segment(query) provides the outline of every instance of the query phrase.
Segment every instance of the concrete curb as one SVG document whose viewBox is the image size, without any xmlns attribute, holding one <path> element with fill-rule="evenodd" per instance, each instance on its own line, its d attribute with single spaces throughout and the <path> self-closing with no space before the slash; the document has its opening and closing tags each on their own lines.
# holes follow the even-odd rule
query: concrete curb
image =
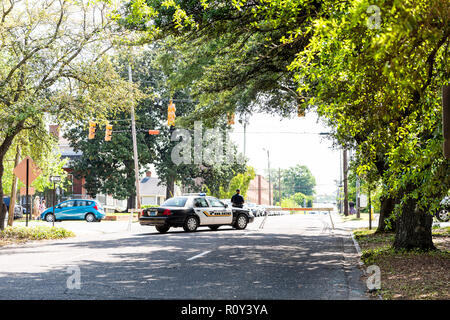
<svg viewBox="0 0 450 320">
<path fill-rule="evenodd" d="M 361 249 L 359 245 L 354 236 L 353 232 L 351 232 L 351 236 L 355 247 L 359 256 L 361 257 L 362 253 Z M 362 261 L 361 263 L 363 264 Z"/>
<path fill-rule="evenodd" d="M 354 245 L 359 256 L 359 264 L 362 270 L 364 275 L 367 276 L 367 273 L 365 267 L 364 269 L 365 264 L 364 263 L 361 259 L 362 253 L 361 249 L 353 233 L 353 231 L 351 231 L 351 235 Z M 383 300 L 381 293 L 378 293 L 378 296 L 379 300 Z"/>
</svg>

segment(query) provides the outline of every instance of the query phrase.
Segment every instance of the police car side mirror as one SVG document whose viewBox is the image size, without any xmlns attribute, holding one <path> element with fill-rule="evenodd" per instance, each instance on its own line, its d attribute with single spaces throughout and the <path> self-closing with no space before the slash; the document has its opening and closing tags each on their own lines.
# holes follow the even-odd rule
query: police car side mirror
<svg viewBox="0 0 450 320">
<path fill-rule="evenodd" d="M 225 208 L 228 208 L 230 206 L 228 204 L 224 204 Z"/>
</svg>

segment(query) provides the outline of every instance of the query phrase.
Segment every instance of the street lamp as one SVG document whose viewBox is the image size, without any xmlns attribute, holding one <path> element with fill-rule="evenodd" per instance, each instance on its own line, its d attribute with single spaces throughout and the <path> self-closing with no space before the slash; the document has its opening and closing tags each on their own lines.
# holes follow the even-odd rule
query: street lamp
<svg viewBox="0 0 450 320">
<path fill-rule="evenodd" d="M 265 151 L 267 151 L 268 163 L 269 180 L 269 205 L 272 205 L 271 188 L 271 180 L 270 163 L 270 159 L 269 150 L 264 148 L 262 149 Z"/>
</svg>

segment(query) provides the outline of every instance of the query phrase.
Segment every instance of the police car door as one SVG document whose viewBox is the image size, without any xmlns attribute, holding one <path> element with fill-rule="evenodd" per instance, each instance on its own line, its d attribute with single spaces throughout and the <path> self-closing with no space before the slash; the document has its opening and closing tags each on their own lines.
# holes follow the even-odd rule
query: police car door
<svg viewBox="0 0 450 320">
<path fill-rule="evenodd" d="M 200 225 L 210 225 L 215 224 L 215 217 L 211 215 L 211 210 L 212 210 L 209 205 L 205 198 L 206 197 L 197 197 L 199 198 L 194 198 L 193 203 L 193 207 L 196 214 L 199 217 L 200 221 Z"/>
<path fill-rule="evenodd" d="M 232 222 L 232 212 L 230 209 L 226 208 L 224 204 L 219 200 L 217 198 L 209 197 L 207 199 L 211 206 L 212 210 L 211 214 L 215 216 L 215 224 L 231 224 Z"/>
</svg>

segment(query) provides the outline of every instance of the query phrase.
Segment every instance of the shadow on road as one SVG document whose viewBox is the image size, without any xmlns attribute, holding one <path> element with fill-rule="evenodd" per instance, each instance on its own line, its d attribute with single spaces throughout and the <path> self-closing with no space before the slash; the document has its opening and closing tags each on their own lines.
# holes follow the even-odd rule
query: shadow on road
<svg viewBox="0 0 450 320">
<path fill-rule="evenodd" d="M 42 259 L 49 250 L 69 251 L 73 249 L 82 250 L 87 256 L 83 258 L 59 262 L 41 261 L 40 265 L 49 267 L 47 271 L 18 273 L 13 270 L 2 270 L 0 274 L 0 299 L 7 299 L 347 299 L 355 295 L 364 298 L 364 287 L 354 278 L 350 284 L 345 263 L 344 236 L 327 234 L 307 235 L 276 233 L 266 234 L 228 229 L 213 231 L 206 229 L 191 233 L 173 231 L 166 234 L 152 233 L 143 233 L 117 239 L 81 242 L 77 241 L 57 242 L 29 252 L 36 259 Z M 71 274 L 66 271 L 72 265 L 80 268 L 81 289 L 67 289 L 67 281 Z M 205 251 L 211 251 L 198 259 L 186 260 Z M 28 248 L 16 249 L 17 253 L 26 253 Z M 14 259 L 14 252 L 9 258 Z"/>
</svg>

